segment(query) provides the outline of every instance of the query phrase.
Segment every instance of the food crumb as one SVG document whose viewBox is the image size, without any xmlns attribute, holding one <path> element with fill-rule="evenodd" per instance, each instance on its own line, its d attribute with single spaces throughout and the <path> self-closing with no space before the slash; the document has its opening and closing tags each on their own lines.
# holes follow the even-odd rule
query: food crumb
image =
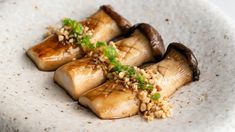
<svg viewBox="0 0 235 132">
<path fill-rule="evenodd" d="M 91 124 L 91 122 L 89 121 L 86 123 Z"/>
<path fill-rule="evenodd" d="M 39 6 L 34 6 L 34 10 L 35 8 L 37 11 L 38 7 Z"/>
<path fill-rule="evenodd" d="M 208 99 L 208 95 L 209 94 L 205 93 L 202 95 L 204 96 L 204 100 L 207 101 Z"/>
<path fill-rule="evenodd" d="M 229 36 L 225 34 L 224 37 L 224 39 L 227 39 L 228 41 L 229 37 Z"/>
</svg>

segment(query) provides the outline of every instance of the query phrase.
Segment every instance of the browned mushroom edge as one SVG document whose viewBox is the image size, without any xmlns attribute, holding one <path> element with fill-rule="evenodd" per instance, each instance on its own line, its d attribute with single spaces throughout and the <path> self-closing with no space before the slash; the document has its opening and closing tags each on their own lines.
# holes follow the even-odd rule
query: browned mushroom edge
<svg viewBox="0 0 235 132">
<path fill-rule="evenodd" d="M 162 59 L 163 55 L 164 55 L 165 51 L 164 43 L 161 36 L 158 32 L 158 31 L 155 30 L 151 25 L 144 23 L 140 23 L 136 24 L 129 29 L 126 34 L 124 34 L 113 39 L 112 41 L 117 41 L 121 39 L 129 37 L 133 32 L 134 34 L 134 31 L 138 29 L 141 33 L 143 33 L 148 40 L 149 40 L 151 48 L 152 48 L 152 51 L 155 59 L 158 60 Z"/>
<path fill-rule="evenodd" d="M 117 24 L 122 31 L 123 33 L 124 31 L 124 33 L 128 31 L 128 30 L 131 26 L 131 23 L 125 18 L 116 12 L 111 5 L 103 5 L 99 8 L 102 10 L 112 18 Z"/>
<path fill-rule="evenodd" d="M 193 72 L 193 81 L 197 81 L 199 80 L 200 72 L 199 68 L 198 67 L 198 62 L 195 56 L 191 50 L 182 44 L 180 43 L 172 42 L 174 43 L 169 44 L 169 45 L 165 54 L 163 58 L 165 58 L 169 52 L 173 49 L 176 50 L 186 57 L 186 58 L 188 61 L 189 65 L 191 68 Z"/>
</svg>

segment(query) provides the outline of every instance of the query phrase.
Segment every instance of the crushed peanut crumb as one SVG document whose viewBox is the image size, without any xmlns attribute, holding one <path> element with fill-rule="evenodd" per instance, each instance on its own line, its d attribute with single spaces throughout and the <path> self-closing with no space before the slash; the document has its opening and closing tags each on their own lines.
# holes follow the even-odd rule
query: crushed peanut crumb
<svg viewBox="0 0 235 132">
<path fill-rule="evenodd" d="M 161 91 L 161 88 L 160 88 L 155 80 L 157 79 L 152 72 L 153 71 L 146 71 L 137 67 L 134 67 L 135 70 L 143 74 L 150 83 L 153 84 L 154 88 L 150 91 L 142 90 L 138 89 L 138 84 L 136 79 L 132 78 L 129 77 L 125 72 L 121 72 L 118 74 L 114 72 L 115 73 L 111 74 L 114 79 L 119 82 L 121 82 L 124 84 L 125 88 L 131 88 L 133 91 L 138 93 L 136 97 L 140 100 L 140 104 L 139 111 L 144 114 L 143 115 L 144 119 L 145 119 L 148 121 L 150 121 L 156 118 L 157 119 L 162 119 L 167 118 L 172 116 L 172 109 L 173 105 L 169 102 L 168 98 L 164 97 L 157 100 L 151 100 L 150 96 L 156 93 Z"/>
</svg>

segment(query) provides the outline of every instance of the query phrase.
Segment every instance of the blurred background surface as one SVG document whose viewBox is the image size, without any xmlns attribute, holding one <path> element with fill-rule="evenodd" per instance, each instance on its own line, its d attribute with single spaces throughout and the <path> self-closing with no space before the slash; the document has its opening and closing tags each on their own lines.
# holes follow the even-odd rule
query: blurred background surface
<svg viewBox="0 0 235 132">
<path fill-rule="evenodd" d="M 229 16 L 232 17 L 232 18 L 235 22 L 235 0 L 209 0 L 216 5 L 218 7 L 225 13 Z"/>
</svg>

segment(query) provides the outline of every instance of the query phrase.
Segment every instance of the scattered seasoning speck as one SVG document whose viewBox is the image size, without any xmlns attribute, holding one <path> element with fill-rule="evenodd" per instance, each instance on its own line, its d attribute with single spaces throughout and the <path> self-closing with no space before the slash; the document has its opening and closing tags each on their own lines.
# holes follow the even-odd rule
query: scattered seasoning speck
<svg viewBox="0 0 235 132">
<path fill-rule="evenodd" d="M 207 101 L 208 99 L 208 95 L 209 94 L 205 93 L 202 95 L 204 96 L 204 100 Z"/>
<path fill-rule="evenodd" d="M 216 74 L 216 77 L 220 76 L 218 75 L 220 74 Z"/>
<path fill-rule="evenodd" d="M 188 123 L 192 123 L 192 121 L 188 121 Z"/>
<path fill-rule="evenodd" d="M 49 90 L 49 88 L 45 87 L 46 90 Z"/>
<path fill-rule="evenodd" d="M 91 124 L 91 122 L 89 121 L 86 123 Z"/>
<path fill-rule="evenodd" d="M 27 118 L 29 117 L 25 117 L 25 120 L 29 119 Z"/>
<path fill-rule="evenodd" d="M 227 40 L 229 39 L 228 35 L 225 34 L 224 37 L 224 39 L 228 39 Z"/>
<path fill-rule="evenodd" d="M 39 6 L 34 6 L 34 10 L 35 8 L 37 11 L 38 7 Z"/>
<path fill-rule="evenodd" d="M 170 20 L 167 18 L 164 20 L 167 22 Z"/>
<path fill-rule="evenodd" d="M 65 111 L 61 110 L 62 113 Z"/>
<path fill-rule="evenodd" d="M 215 53 L 215 50 L 213 48 L 212 53 Z"/>
</svg>

